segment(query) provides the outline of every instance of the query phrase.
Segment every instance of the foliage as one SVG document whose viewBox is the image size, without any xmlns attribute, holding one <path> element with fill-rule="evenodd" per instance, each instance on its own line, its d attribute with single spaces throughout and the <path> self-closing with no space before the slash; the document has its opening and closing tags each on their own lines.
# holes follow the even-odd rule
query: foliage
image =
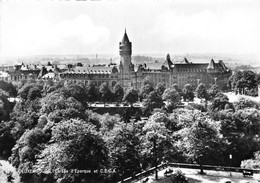
<svg viewBox="0 0 260 183">
<path fill-rule="evenodd" d="M 202 99 L 206 99 L 207 100 L 209 98 L 208 93 L 204 84 L 202 83 L 200 83 L 197 87 L 195 91 L 197 95 L 198 98 Z"/>
<path fill-rule="evenodd" d="M 192 120 L 193 120 L 190 127 L 181 129 L 178 133 L 181 137 L 178 143 L 179 147 L 189 159 L 201 165 L 201 173 L 203 173 L 202 165 L 206 163 L 209 164 L 217 164 L 221 162 L 221 156 L 223 149 L 223 142 L 222 137 L 220 133 L 220 124 L 215 121 L 211 119 L 204 113 L 200 112 L 196 112 L 196 114 Z"/>
<path fill-rule="evenodd" d="M 7 93 L 0 89 L 0 124 L 2 121 L 6 121 L 10 119 L 10 113 L 12 112 L 14 105 L 14 104 L 9 101 L 8 98 L 8 93 Z"/>
<path fill-rule="evenodd" d="M 188 100 L 189 101 L 193 101 L 194 99 L 194 93 L 192 85 L 188 84 L 185 84 L 183 88 L 183 92 L 182 90 L 183 94 L 183 97 L 184 101 Z"/>
<path fill-rule="evenodd" d="M 57 169 L 64 170 L 70 170 L 74 169 L 83 170 L 91 170 L 92 172 L 97 169 L 102 169 L 107 165 L 108 161 L 108 156 L 107 158 L 108 151 L 106 147 L 104 142 L 101 137 L 96 131 L 94 126 L 88 123 L 81 120 L 69 120 L 58 123 L 52 129 L 52 137 L 51 142 L 42 152 L 39 157 L 40 157 L 34 167 L 38 170 L 42 172 L 49 169 L 55 178 L 61 178 L 69 180 L 72 182 L 78 182 L 83 179 L 88 180 L 94 180 L 100 176 L 99 174 L 75 174 L 71 173 L 65 174 L 61 174 L 57 173 Z"/>
<path fill-rule="evenodd" d="M 105 102 L 110 100 L 112 96 L 112 93 L 107 83 L 105 82 L 106 83 L 102 83 L 100 86 L 99 91 L 101 95 L 101 99 L 103 100 L 104 104 Z"/>
<path fill-rule="evenodd" d="M 48 81 L 46 84 L 43 89 L 46 96 L 49 92 L 50 93 L 56 91 L 64 87 L 64 80 L 59 81 L 54 83 L 49 80 Z"/>
<path fill-rule="evenodd" d="M 120 116 L 118 115 L 116 115 L 112 116 L 107 113 L 103 115 L 102 115 L 99 120 L 101 124 L 100 132 L 101 130 L 102 134 L 106 134 L 105 133 L 110 131 L 114 129 L 116 125 L 120 124 L 121 120 Z"/>
<path fill-rule="evenodd" d="M 170 128 L 171 130 L 170 122 L 168 118 L 165 114 L 157 112 L 151 116 L 150 116 L 148 120 L 145 124 L 143 128 L 145 143 L 145 149 L 143 149 L 145 154 L 153 154 L 153 158 L 152 158 L 151 162 L 153 166 L 157 163 L 162 161 L 169 160 L 175 153 L 175 148 L 172 140 L 170 134 L 171 133 Z"/>
<path fill-rule="evenodd" d="M 116 100 L 116 101 L 121 102 L 124 96 L 124 90 L 121 85 L 117 83 L 114 87 L 113 91 L 114 89 L 114 93 Z"/>
<path fill-rule="evenodd" d="M 228 102 L 230 101 L 229 100 L 228 98 L 225 94 L 221 93 L 217 93 L 217 95 L 215 97 L 212 101 L 212 102 L 210 106 L 210 110 L 213 111 L 217 111 L 224 110 L 229 108 L 233 108 L 232 104 Z"/>
<path fill-rule="evenodd" d="M 129 123 L 125 125 L 120 125 L 113 129 L 110 133 L 110 135 L 108 141 L 108 146 L 110 150 L 110 154 L 111 164 L 112 168 L 116 170 L 118 178 L 123 179 L 121 178 L 126 178 L 135 174 L 141 171 L 141 167 L 142 157 L 141 153 L 142 147 L 142 142 L 140 138 L 139 139 L 140 133 L 139 135 L 140 131 L 135 124 L 131 123 Z"/>
<path fill-rule="evenodd" d="M 8 162 L 6 161 L 0 160 L 0 182 L 3 183 L 19 183 L 20 181 L 20 177 L 18 173 L 14 167 Z"/>
<path fill-rule="evenodd" d="M 161 96 L 164 92 L 166 88 L 165 87 L 162 83 L 158 83 L 155 89 L 157 93 Z"/>
<path fill-rule="evenodd" d="M 209 99 L 214 99 L 217 94 L 217 93 L 221 92 L 218 85 L 214 84 L 215 85 L 212 85 L 208 92 L 209 95 Z"/>
<path fill-rule="evenodd" d="M 7 159 L 11 154 L 11 150 L 15 144 L 16 142 L 11 132 L 13 127 L 11 122 L 1 122 L 0 125 L 0 157 Z"/>
<path fill-rule="evenodd" d="M 241 168 L 252 169 L 260 169 L 260 151 L 258 151 L 254 153 L 254 158 L 252 159 L 250 159 L 242 161 L 240 166 Z"/>
<path fill-rule="evenodd" d="M 0 80 L 0 89 L 1 89 L 6 92 L 7 92 L 9 96 L 14 97 L 18 96 L 17 95 L 17 90 L 16 88 L 12 83 L 6 82 L 2 80 Z"/>
<path fill-rule="evenodd" d="M 175 107 L 176 109 L 177 104 L 181 101 L 181 97 L 179 93 L 174 89 L 166 89 L 163 94 L 162 97 L 162 99 L 167 101 L 170 104 L 166 106 L 168 107 L 167 108 L 170 110 L 174 109 Z"/>
<path fill-rule="evenodd" d="M 143 109 L 143 113 L 148 116 L 152 114 L 152 111 L 156 108 L 162 108 L 160 107 L 164 106 L 163 99 L 162 101 L 161 95 L 160 97 L 156 91 L 152 91 L 148 96 L 146 100 L 143 103 L 144 108 Z"/>
<path fill-rule="evenodd" d="M 26 100 L 28 99 L 28 95 L 31 88 L 36 88 L 34 89 L 35 91 L 37 87 L 40 91 L 43 89 L 43 85 L 38 84 L 34 83 L 28 83 L 26 84 L 19 89 L 18 94 L 18 95 L 21 99 Z"/>
<path fill-rule="evenodd" d="M 27 98 L 29 99 L 27 100 L 35 100 L 37 98 L 41 98 L 42 97 L 41 93 L 41 89 L 38 87 L 33 87 L 29 89 Z"/>
<path fill-rule="evenodd" d="M 254 101 L 247 98 L 241 97 L 238 101 L 234 103 L 235 110 L 243 109 L 248 108 L 254 108 L 259 109 L 260 104 Z"/>
<path fill-rule="evenodd" d="M 175 83 L 172 87 L 174 88 L 172 89 L 175 89 L 180 95 L 181 97 L 183 94 L 183 93 L 180 87 Z"/>
<path fill-rule="evenodd" d="M 83 106 L 87 106 L 88 98 L 88 96 L 86 90 L 85 85 L 80 83 L 81 84 L 68 84 L 64 87 L 62 88 L 60 92 L 61 92 L 64 97 L 67 98 L 72 97 L 82 104 Z"/>
<path fill-rule="evenodd" d="M 173 174 L 170 179 L 172 183 L 178 182 L 179 183 L 188 183 L 188 181 L 184 173 L 179 169 L 177 170 L 173 173 Z"/>
<path fill-rule="evenodd" d="M 187 104 L 189 105 L 184 107 L 191 110 L 195 109 L 198 110 L 202 112 L 207 112 L 207 109 L 205 108 L 206 107 L 201 104 L 193 103 L 189 104 Z"/>
<path fill-rule="evenodd" d="M 22 100 L 16 103 L 14 108 L 8 100 L 8 91 L 0 89 L 0 148 L 0 158 L 7 158 L 11 155 L 10 162 L 21 171 L 34 168 L 38 170 L 76 169 L 91 170 L 105 168 L 116 168 L 116 174 L 62 174 L 54 172 L 48 175 L 38 175 L 42 180 L 55 181 L 59 179 L 64 182 L 75 182 L 88 181 L 97 182 L 105 177 L 113 177 L 115 182 L 163 162 L 196 162 L 201 164 L 228 165 L 228 155 L 233 154 L 232 165 L 237 166 L 243 161 L 241 166 L 248 167 L 259 166 L 258 155 L 253 158 L 254 152 L 260 151 L 260 142 L 259 138 L 260 126 L 260 119 L 259 104 L 248 99 L 242 98 L 233 105 L 229 102 L 228 97 L 221 93 L 216 85 L 211 86 L 209 93 L 212 98 L 212 103 L 209 107 L 209 116 L 205 113 L 206 109 L 202 106 L 194 104 L 188 108 L 175 108 L 171 113 L 164 111 L 162 98 L 175 105 L 180 101 L 181 90 L 175 84 L 174 89 L 166 89 L 161 97 L 164 87 L 160 83 L 154 91 L 152 84 L 149 80 L 145 80 L 142 91 L 145 96 L 143 103 L 145 116 L 149 116 L 148 121 L 141 120 L 136 107 L 128 107 L 119 115 L 112 116 L 107 113 L 103 115 L 87 110 L 87 102 L 93 102 L 99 100 L 99 90 L 92 84 L 87 87 L 79 83 L 75 84 L 62 82 L 48 83 L 26 83 L 19 89 L 19 95 Z M 101 97 L 107 101 L 112 98 L 112 94 L 120 101 L 123 95 L 122 87 L 118 84 L 114 87 L 113 93 L 104 85 Z M 132 104 L 138 100 L 138 92 L 132 89 L 127 91 L 124 96 L 122 101 Z M 191 85 L 186 85 L 183 90 L 183 99 L 192 101 L 194 96 Z M 136 121 L 130 119 L 136 115 Z M 26 181 L 24 174 L 21 181 Z M 111 95 L 103 94 L 107 92 Z"/>
<path fill-rule="evenodd" d="M 99 92 L 95 86 L 94 83 L 91 82 L 88 87 L 87 90 L 87 97 L 88 95 L 87 99 L 88 98 L 90 102 L 94 102 L 99 100 Z"/>
<path fill-rule="evenodd" d="M 232 88 L 233 88 L 240 94 L 242 94 L 242 91 L 245 91 L 245 95 L 246 94 L 249 94 L 246 91 L 246 90 L 250 90 L 256 88 L 257 88 L 257 76 L 253 71 L 249 70 L 244 70 L 246 71 L 240 71 L 236 72 L 230 77 L 229 82 Z"/>
<path fill-rule="evenodd" d="M 124 96 L 123 101 L 130 103 L 132 106 L 133 103 L 138 101 L 138 95 L 137 91 L 133 89 L 129 89 Z"/>
<path fill-rule="evenodd" d="M 73 97 L 65 98 L 61 95 L 58 93 L 50 93 L 41 101 L 42 105 L 41 111 L 40 109 L 41 114 L 46 114 L 51 117 L 52 117 L 53 120 L 57 122 L 63 119 L 78 118 L 84 119 L 85 117 L 84 109 L 80 102 L 79 102 L 75 99 Z"/>
<path fill-rule="evenodd" d="M 232 162 L 233 166 L 239 166 L 241 161 L 245 159 L 251 158 L 253 156 L 253 152 L 260 150 L 260 142 L 259 138 L 260 125 L 259 121 L 260 117 L 260 113 L 259 110 L 252 108 L 245 108 L 247 109 L 242 109 L 235 112 L 231 111 L 220 111 L 215 115 L 215 119 L 221 121 L 221 132 L 228 143 L 226 155 L 227 157 L 229 153 L 233 154 Z"/>
<path fill-rule="evenodd" d="M 47 142 L 48 140 L 47 136 L 45 135 L 43 131 L 37 128 L 31 130 L 27 130 L 20 138 L 15 145 L 12 150 L 12 154 L 9 159 L 9 160 L 12 164 L 12 165 L 18 169 L 18 172 L 23 172 L 34 169 L 33 168 L 33 164 L 36 162 L 36 158 L 44 147 L 43 144 Z M 21 174 L 21 178 L 25 180 L 30 175 L 26 174 Z"/>
<path fill-rule="evenodd" d="M 146 77 L 144 80 L 143 85 L 140 92 L 140 96 L 141 102 L 144 98 L 145 100 L 151 92 L 155 90 L 154 89 L 152 82 L 151 82 L 149 77 Z"/>
</svg>

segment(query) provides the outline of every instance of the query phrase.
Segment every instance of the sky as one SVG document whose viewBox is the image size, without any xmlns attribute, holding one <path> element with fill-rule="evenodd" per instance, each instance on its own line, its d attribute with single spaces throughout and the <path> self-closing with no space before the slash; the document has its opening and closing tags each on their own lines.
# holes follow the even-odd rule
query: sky
<svg viewBox="0 0 260 183">
<path fill-rule="evenodd" d="M 43 1 L 23 0 L 4 0 L 0 2 L 0 51 L 1 55 L 12 56 L 26 55 L 75 54 L 110 54 L 119 55 L 118 45 L 124 35 L 125 27 L 133 48 L 133 54 L 145 54 L 168 53 L 177 54 L 212 53 L 255 54 L 260 55 L 260 0 L 155 0 L 133 0 L 73 1 L 69 1 L 47 0 Z"/>
</svg>

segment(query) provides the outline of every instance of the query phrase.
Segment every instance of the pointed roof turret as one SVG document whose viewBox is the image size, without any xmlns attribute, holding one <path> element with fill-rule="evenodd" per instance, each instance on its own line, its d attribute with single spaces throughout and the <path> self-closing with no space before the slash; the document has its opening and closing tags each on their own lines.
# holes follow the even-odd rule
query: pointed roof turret
<svg viewBox="0 0 260 183">
<path fill-rule="evenodd" d="M 215 69 L 215 63 L 213 59 L 212 58 L 207 68 L 208 69 Z"/>
<path fill-rule="evenodd" d="M 222 60 L 219 60 L 218 65 L 219 63 L 219 65 L 223 70 L 227 70 L 229 68 L 227 68 Z"/>
<path fill-rule="evenodd" d="M 167 63 L 168 68 L 170 69 L 173 64 L 170 57 L 170 56 L 169 52 L 166 57 L 166 60 L 164 64 L 165 66 Z"/>
<path fill-rule="evenodd" d="M 191 63 L 186 59 L 188 58 L 184 57 L 184 62 L 187 64 Z"/>
<path fill-rule="evenodd" d="M 122 44 L 126 43 L 130 43 L 129 39 L 126 32 L 126 28 L 125 31 L 123 38 L 121 42 Z"/>
</svg>

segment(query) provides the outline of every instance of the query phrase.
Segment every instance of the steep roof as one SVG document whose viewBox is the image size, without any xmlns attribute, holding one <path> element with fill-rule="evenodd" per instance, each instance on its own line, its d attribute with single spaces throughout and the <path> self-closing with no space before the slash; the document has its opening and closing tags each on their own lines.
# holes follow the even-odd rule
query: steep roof
<svg viewBox="0 0 260 183">
<path fill-rule="evenodd" d="M 159 62 L 156 62 L 152 63 L 146 63 L 146 69 L 155 70 L 161 70 L 161 68 L 163 64 Z"/>
<path fill-rule="evenodd" d="M 212 70 L 224 72 L 229 71 L 229 69 L 227 68 L 222 60 L 219 60 L 218 64 L 217 62 L 216 64 L 212 58 L 207 68 L 208 70 Z"/>
<path fill-rule="evenodd" d="M 174 68 L 178 70 L 181 69 L 207 69 L 208 64 L 206 63 L 192 63 L 186 64 L 188 63 L 185 63 L 181 64 L 174 64 L 172 68 Z"/>
<path fill-rule="evenodd" d="M 208 69 L 215 69 L 215 63 L 213 59 L 212 58 L 207 68 Z"/>
<path fill-rule="evenodd" d="M 130 43 L 129 39 L 127 35 L 126 30 L 125 31 L 123 38 L 121 42 L 121 43 L 125 44 L 123 43 Z"/>
</svg>

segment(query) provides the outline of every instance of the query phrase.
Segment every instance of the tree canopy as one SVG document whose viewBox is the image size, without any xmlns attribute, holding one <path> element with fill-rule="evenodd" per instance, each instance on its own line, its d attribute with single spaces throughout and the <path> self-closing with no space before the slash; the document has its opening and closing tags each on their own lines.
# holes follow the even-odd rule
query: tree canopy
<svg viewBox="0 0 260 183">
<path fill-rule="evenodd" d="M 143 102 L 144 110 L 143 108 L 144 114 L 148 115 L 152 114 L 153 110 L 156 108 L 160 108 L 165 105 L 164 104 L 163 101 L 161 97 L 156 91 L 152 91 L 148 96 L 146 100 Z"/>
<path fill-rule="evenodd" d="M 167 103 L 168 101 L 168 105 L 166 107 L 170 110 L 174 109 L 175 107 L 176 109 L 177 104 L 180 103 L 181 99 L 181 97 L 179 93 L 174 89 L 166 89 L 163 94 L 162 97 L 162 99 L 166 101 Z"/>
<path fill-rule="evenodd" d="M 124 101 L 130 103 L 132 106 L 133 103 L 138 101 L 138 95 L 137 91 L 133 89 L 129 89 L 125 94 L 123 100 Z"/>
<path fill-rule="evenodd" d="M 194 93 L 192 85 L 188 84 L 185 84 L 183 88 L 183 97 L 184 101 L 188 100 L 189 101 L 193 101 L 194 99 Z"/>
</svg>

